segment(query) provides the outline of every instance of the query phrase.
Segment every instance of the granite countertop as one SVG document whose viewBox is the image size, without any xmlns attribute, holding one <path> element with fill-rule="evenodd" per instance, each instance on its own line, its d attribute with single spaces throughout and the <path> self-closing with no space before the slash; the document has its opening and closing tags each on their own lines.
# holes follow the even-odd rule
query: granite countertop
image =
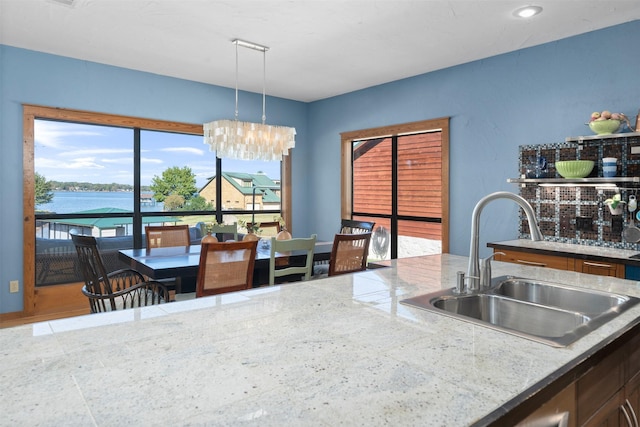
<svg viewBox="0 0 640 427">
<path fill-rule="evenodd" d="M 457 270 L 466 270 L 467 258 L 449 254 L 393 260 L 390 267 L 348 275 L 238 292 L 138 309 L 93 315 L 0 329 L 0 425 L 229 425 L 248 424 L 264 426 L 301 425 L 469 425 L 503 408 L 504 404 L 635 322 L 640 315 L 640 305 L 632 308 L 568 347 L 556 348 L 398 303 L 402 299 L 453 286 Z M 494 276 L 509 274 L 640 296 L 638 283 L 621 279 L 496 262 L 492 263 Z"/>
<path fill-rule="evenodd" d="M 487 246 L 497 249 L 502 248 L 507 249 L 520 250 L 526 252 L 537 253 L 560 256 L 564 255 L 576 258 L 583 259 L 598 260 L 608 262 L 623 263 L 629 265 L 640 266 L 640 251 L 599 246 L 594 246 L 544 241 L 533 241 L 529 239 L 516 239 L 516 240 L 493 242 L 487 243 Z M 637 256 L 639 258 L 631 258 Z"/>
</svg>

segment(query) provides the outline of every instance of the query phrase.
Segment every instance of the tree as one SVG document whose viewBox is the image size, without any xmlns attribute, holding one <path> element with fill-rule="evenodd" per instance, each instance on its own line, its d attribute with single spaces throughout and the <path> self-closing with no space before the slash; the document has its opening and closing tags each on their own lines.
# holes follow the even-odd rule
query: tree
<svg viewBox="0 0 640 427">
<path fill-rule="evenodd" d="M 164 202 L 169 195 L 178 195 L 183 197 L 185 202 L 190 200 L 197 191 L 195 175 L 190 168 L 186 167 L 171 167 L 167 169 L 162 173 L 162 177 L 154 176 L 150 188 L 154 193 L 154 199 L 158 202 Z"/>
<path fill-rule="evenodd" d="M 54 196 L 52 191 L 52 187 L 51 182 L 47 181 L 44 176 L 36 172 L 35 175 L 35 205 L 39 205 L 44 204 L 51 202 Z"/>
<path fill-rule="evenodd" d="M 168 211 L 174 211 L 180 209 L 185 203 L 185 198 L 180 195 L 174 194 L 170 194 L 172 195 L 167 196 L 164 201 L 164 209 Z"/>
<path fill-rule="evenodd" d="M 182 209 L 186 211 L 198 211 L 213 210 L 214 208 L 212 203 L 206 201 L 204 197 L 198 195 L 186 202 Z"/>
</svg>

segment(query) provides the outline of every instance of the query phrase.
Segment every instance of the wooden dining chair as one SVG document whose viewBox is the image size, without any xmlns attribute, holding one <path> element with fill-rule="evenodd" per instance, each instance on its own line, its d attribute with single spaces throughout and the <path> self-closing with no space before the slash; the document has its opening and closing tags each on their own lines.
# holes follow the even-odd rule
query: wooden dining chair
<svg viewBox="0 0 640 427">
<path fill-rule="evenodd" d="M 334 238 L 331 255 L 328 266 L 324 264 L 314 266 L 314 276 L 318 277 L 331 276 L 366 270 L 368 253 L 371 237 L 371 232 L 366 233 L 352 234 L 336 234 Z"/>
<path fill-rule="evenodd" d="M 335 234 L 330 261 L 328 275 L 331 276 L 366 270 L 368 252 L 371 236 L 371 232 L 356 234 Z"/>
<path fill-rule="evenodd" d="M 313 261 L 315 245 L 318 236 L 314 234 L 309 238 L 295 238 L 284 240 L 277 240 L 275 236 L 271 238 L 270 249 L 269 276 L 269 285 L 274 285 L 276 278 L 296 276 L 303 276 L 303 280 L 309 280 L 313 272 Z M 292 265 L 288 263 L 281 265 L 277 261 L 282 258 L 276 258 L 276 253 L 283 254 L 293 251 L 306 251 L 306 257 L 304 265 Z"/>
<path fill-rule="evenodd" d="M 94 236 L 71 235 L 79 260 L 79 264 L 85 283 L 82 289 L 83 294 L 89 299 L 90 309 L 92 313 L 102 312 L 153 305 L 168 302 L 170 297 L 168 289 L 160 282 L 147 280 L 142 274 L 133 269 L 122 269 L 107 273 Z"/>
<path fill-rule="evenodd" d="M 189 225 L 184 225 L 158 226 L 146 226 L 145 231 L 147 248 L 153 248 L 179 246 L 190 246 L 190 240 Z"/>
<path fill-rule="evenodd" d="M 238 242 L 223 242 L 203 243 L 201 249 L 199 267 L 196 284 L 196 298 L 211 295 L 248 289 L 252 288 L 255 261 L 258 241 L 242 241 Z"/>
<path fill-rule="evenodd" d="M 372 232 L 376 222 L 362 221 L 346 219 L 341 219 L 341 234 L 356 234 L 363 233 Z"/>
</svg>

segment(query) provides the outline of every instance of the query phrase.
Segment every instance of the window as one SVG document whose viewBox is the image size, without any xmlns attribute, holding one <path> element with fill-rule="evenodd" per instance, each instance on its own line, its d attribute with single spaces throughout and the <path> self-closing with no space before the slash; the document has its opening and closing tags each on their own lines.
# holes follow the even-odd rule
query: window
<svg viewBox="0 0 640 427">
<path fill-rule="evenodd" d="M 25 309 L 27 313 L 34 305 L 34 290 L 36 286 L 76 282 L 79 273 L 71 261 L 75 252 L 70 240 L 70 232 L 78 232 L 109 240 L 113 267 L 117 266 L 117 249 L 125 247 L 142 247 L 145 224 L 187 223 L 195 227 L 200 221 L 235 222 L 255 216 L 256 222 L 271 221 L 280 215 L 290 222 L 290 201 L 288 180 L 290 176 L 289 156 L 281 162 L 251 162 L 217 158 L 202 141 L 202 125 L 187 124 L 34 106 L 24 106 L 24 182 L 25 242 L 24 253 Z M 48 192 L 41 193 L 42 183 L 53 184 Z"/>
<path fill-rule="evenodd" d="M 370 254 L 370 259 L 397 258 L 421 255 L 448 252 L 448 211 L 446 202 L 448 194 L 448 118 L 400 125 L 342 133 L 342 217 L 376 222 L 372 238 Z M 382 245 L 384 235 L 381 226 L 389 232 L 390 244 Z"/>
</svg>

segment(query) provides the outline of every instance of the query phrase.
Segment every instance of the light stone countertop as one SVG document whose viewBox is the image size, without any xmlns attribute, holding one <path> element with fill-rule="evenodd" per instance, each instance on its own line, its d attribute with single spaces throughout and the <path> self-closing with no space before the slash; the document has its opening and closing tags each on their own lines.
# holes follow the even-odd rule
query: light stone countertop
<svg viewBox="0 0 640 427">
<path fill-rule="evenodd" d="M 640 306 L 634 307 L 568 347 L 556 348 L 398 303 L 401 299 L 453 286 L 457 270 L 466 271 L 467 257 L 439 255 L 392 261 L 394 267 L 369 270 L 362 273 L 227 294 L 138 309 L 77 317 L 0 330 L 0 426 L 56 426 L 189 425 L 330 426 L 341 425 L 464 426 L 476 422 L 545 377 L 639 318 Z M 511 274 L 640 296 L 640 283 L 620 279 L 496 262 L 492 263 L 494 276 Z"/>
</svg>

